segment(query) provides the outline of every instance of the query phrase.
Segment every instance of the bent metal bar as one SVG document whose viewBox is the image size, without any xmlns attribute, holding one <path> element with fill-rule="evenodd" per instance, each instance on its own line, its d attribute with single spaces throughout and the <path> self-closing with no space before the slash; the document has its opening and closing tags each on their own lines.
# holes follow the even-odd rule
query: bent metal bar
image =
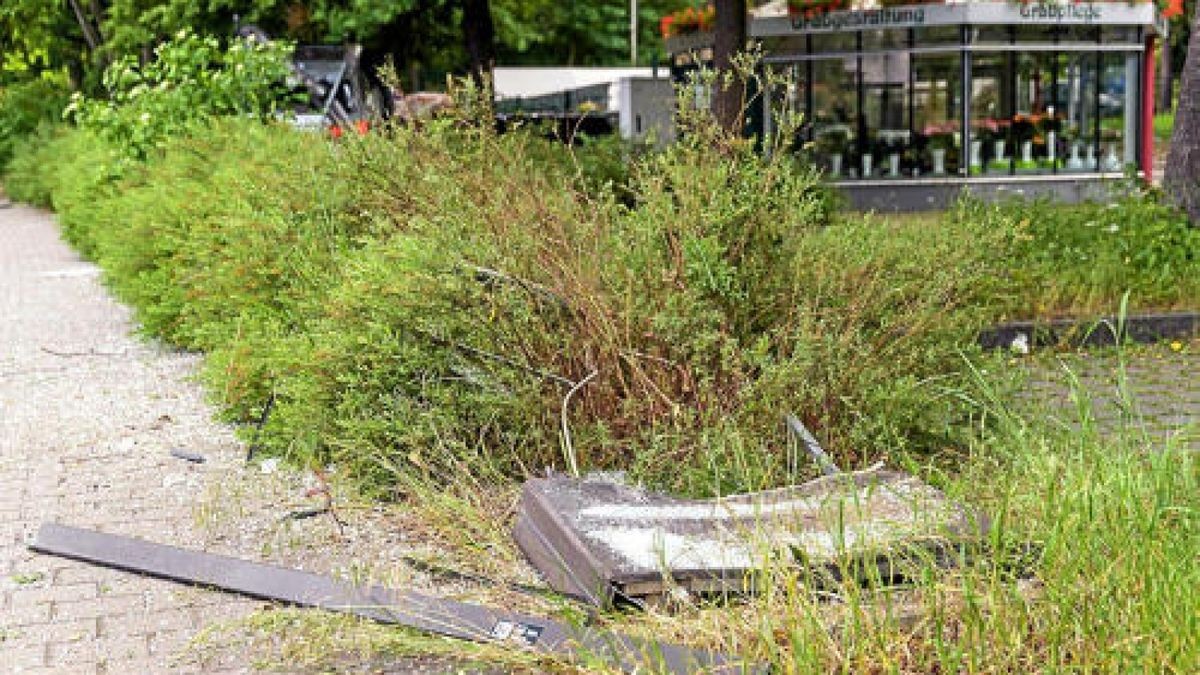
<svg viewBox="0 0 1200 675">
<path fill-rule="evenodd" d="M 1155 40 L 1166 33 L 1155 2 L 1121 0 L 1114 2 L 1046 2 L 988 1 L 905 4 L 867 0 L 856 9 L 835 10 L 851 4 L 845 0 L 793 0 L 769 3 L 753 11 L 748 28 L 752 40 L 761 43 L 769 85 L 755 125 L 765 135 L 779 134 L 779 111 L 798 114 L 803 123 L 785 145 L 811 158 L 858 206 L 909 209 L 941 205 L 965 188 L 986 197 L 1009 193 L 1050 194 L 1069 201 L 1102 195 L 1113 178 L 1151 175 Z M 666 42 L 678 75 L 708 56 L 708 35 L 674 36 Z"/>
</svg>

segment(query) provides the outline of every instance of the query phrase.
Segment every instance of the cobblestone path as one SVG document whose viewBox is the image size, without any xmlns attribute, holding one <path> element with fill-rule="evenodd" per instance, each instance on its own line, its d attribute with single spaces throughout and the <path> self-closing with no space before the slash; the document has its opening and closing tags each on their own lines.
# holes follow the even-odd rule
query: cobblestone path
<svg viewBox="0 0 1200 675">
<path fill-rule="evenodd" d="M 1072 353 L 1056 357 L 1037 356 L 1030 365 L 1032 376 L 1026 400 L 1036 406 L 1037 414 L 1050 414 L 1068 424 L 1076 424 L 1079 418 L 1075 402 L 1071 399 L 1067 369 L 1077 377 L 1099 429 L 1111 432 L 1123 426 L 1145 432 L 1154 445 L 1161 446 L 1170 440 L 1200 451 L 1200 339 L 1188 343 L 1177 343 L 1174 350 L 1169 344 L 1133 347 L 1126 352 L 1125 378 L 1122 386 L 1119 356 L 1112 350 Z"/>
<path fill-rule="evenodd" d="M 165 352 L 130 337 L 129 312 L 104 293 L 96 267 L 83 261 L 60 241 L 50 215 L 14 205 L 0 211 L 0 629 L 0 670 L 15 672 L 157 672 L 179 669 L 171 657 L 207 620 L 246 613 L 253 603 L 214 593 L 197 591 L 29 552 L 25 544 L 43 521 L 56 521 L 183 545 L 202 545 L 193 514 L 197 494 L 243 453 L 229 430 L 212 422 L 200 388 L 189 380 L 197 360 L 192 356 Z M 207 464 L 194 465 L 169 457 L 171 447 L 183 447 L 211 458 Z"/>
<path fill-rule="evenodd" d="M 42 522 L 53 521 L 327 573 L 352 573 L 380 579 L 377 570 L 402 568 L 399 558 L 414 551 L 394 519 L 374 508 L 343 515 L 345 531 L 324 517 L 288 524 L 280 515 L 305 506 L 305 475 L 278 469 L 269 475 L 243 464 L 245 450 L 228 427 L 215 422 L 194 375 L 199 358 L 162 349 L 133 337 L 129 310 L 111 299 L 100 283 L 99 271 L 60 241 L 52 215 L 17 205 L 0 209 L 0 672 L 114 673 L 241 672 L 250 658 L 234 654 L 197 656 L 188 647 L 191 638 L 212 622 L 246 615 L 260 603 L 32 553 L 25 546 Z M 170 456 L 173 447 L 204 455 L 208 461 L 197 465 Z M 423 585 L 420 578 L 406 578 L 409 587 Z"/>
</svg>

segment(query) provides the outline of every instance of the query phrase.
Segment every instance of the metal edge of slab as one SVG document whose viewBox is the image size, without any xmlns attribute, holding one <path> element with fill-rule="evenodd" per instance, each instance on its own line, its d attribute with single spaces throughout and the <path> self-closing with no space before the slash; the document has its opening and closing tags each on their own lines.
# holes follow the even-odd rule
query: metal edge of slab
<svg viewBox="0 0 1200 675">
<path fill-rule="evenodd" d="M 724 673 L 741 672 L 766 673 L 762 665 L 740 664 L 722 654 L 633 638 L 622 634 L 569 626 L 555 621 L 407 591 L 398 591 L 377 586 L 359 587 L 326 576 L 150 542 L 145 540 L 46 522 L 40 529 L 30 550 L 185 584 L 216 589 L 260 599 L 351 614 L 383 623 L 402 625 L 442 636 L 480 642 L 498 642 L 577 660 L 596 658 L 630 671 L 645 672 L 691 673 L 701 669 Z"/>
<path fill-rule="evenodd" d="M 601 607 L 612 605 L 613 589 L 609 582 L 612 572 L 607 563 L 599 559 L 579 537 L 578 531 L 550 503 L 547 489 L 554 483 L 553 479 L 534 479 L 527 482 L 523 488 L 514 535 L 517 545 L 543 574 L 556 590 Z"/>
</svg>

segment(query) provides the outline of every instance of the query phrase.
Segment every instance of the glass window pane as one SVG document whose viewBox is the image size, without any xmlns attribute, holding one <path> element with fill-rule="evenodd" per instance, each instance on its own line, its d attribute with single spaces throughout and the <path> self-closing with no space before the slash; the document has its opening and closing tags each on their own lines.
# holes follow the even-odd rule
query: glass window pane
<svg viewBox="0 0 1200 675">
<path fill-rule="evenodd" d="M 1015 91 L 1016 107 L 1012 123 L 1012 133 L 1017 173 L 1048 173 L 1053 171 L 1062 158 L 1057 146 L 1061 125 L 1058 109 L 1055 104 L 1054 77 L 1055 55 L 1045 52 L 1026 52 L 1017 54 Z"/>
<path fill-rule="evenodd" d="M 1012 27 L 1003 25 L 983 25 L 971 27 L 968 31 L 968 38 L 970 43 L 975 44 L 1010 44 L 1012 40 Z"/>
<path fill-rule="evenodd" d="M 1067 171 L 1095 171 L 1098 165 L 1097 146 L 1098 111 L 1099 107 L 1095 53 L 1077 52 L 1057 55 L 1056 116 L 1062 120 L 1062 138 L 1059 142 L 1063 157 L 1063 169 Z"/>
<path fill-rule="evenodd" d="M 904 48 L 908 47 L 908 31 L 904 29 L 892 29 L 890 30 L 868 30 L 862 32 L 863 40 L 862 47 L 864 51 L 869 51 Z"/>
<path fill-rule="evenodd" d="M 1094 26 L 1071 25 L 1060 27 L 1060 43 L 1096 43 L 1099 35 L 1099 28 Z"/>
<path fill-rule="evenodd" d="M 812 34 L 812 54 L 823 54 L 843 52 L 854 52 L 857 48 L 857 33 L 851 32 Z"/>
<path fill-rule="evenodd" d="M 960 44 L 961 38 L 960 30 L 959 26 L 938 26 L 934 27 L 920 28 L 915 29 L 915 39 L 917 44 L 923 47 Z"/>
<path fill-rule="evenodd" d="M 917 134 L 914 167 L 921 175 L 959 174 L 962 164 L 961 113 L 962 109 L 961 58 L 960 53 L 915 55 L 913 59 L 914 78 L 913 91 L 914 130 Z"/>
<path fill-rule="evenodd" d="M 825 59 L 812 61 L 812 130 L 815 156 L 819 165 L 826 169 L 832 178 L 859 176 L 858 161 L 857 58 L 852 56 L 841 59 Z"/>
<path fill-rule="evenodd" d="M 1013 80 L 1009 68 L 1009 53 L 975 53 L 972 58 L 972 74 L 970 107 L 971 119 L 971 141 L 968 153 L 969 159 L 969 171 L 971 175 L 1011 173 L 1012 163 L 1010 135 L 1013 112 Z"/>
<path fill-rule="evenodd" d="M 862 57 L 862 76 L 864 91 L 864 106 L 863 115 L 865 127 L 862 131 L 865 143 L 860 160 L 860 169 L 862 177 L 876 177 L 897 178 L 911 173 L 915 158 L 911 154 L 912 138 L 910 123 L 909 92 L 910 54 L 902 52 L 895 52 Z"/>
<path fill-rule="evenodd" d="M 762 38 L 764 53 L 772 57 L 783 56 L 797 56 L 807 54 L 807 38 L 803 35 L 796 35 L 792 36 L 781 36 Z"/>
<path fill-rule="evenodd" d="M 1100 120 L 1100 146 L 1098 150 L 1100 170 L 1110 172 L 1124 171 L 1126 167 L 1136 164 L 1136 126 L 1138 67 L 1138 59 L 1134 54 L 1104 53 L 1102 57 L 1099 104 Z"/>
<path fill-rule="evenodd" d="M 1042 43 L 1040 44 L 1053 43 L 1064 35 L 1064 31 L 1062 27 L 1051 24 L 1049 25 L 1020 25 L 1014 27 L 1015 37 L 1016 42 L 1021 43 Z"/>
<path fill-rule="evenodd" d="M 1135 26 L 1104 26 L 1101 32 L 1101 42 L 1106 45 L 1123 44 L 1140 44 L 1139 28 Z"/>
</svg>

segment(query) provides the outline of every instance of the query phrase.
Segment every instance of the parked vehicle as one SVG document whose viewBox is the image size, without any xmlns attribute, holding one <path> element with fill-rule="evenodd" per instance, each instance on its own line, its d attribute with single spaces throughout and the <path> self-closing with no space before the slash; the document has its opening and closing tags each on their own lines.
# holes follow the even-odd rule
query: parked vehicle
<svg viewBox="0 0 1200 675">
<path fill-rule="evenodd" d="M 291 71 L 292 85 L 298 89 L 300 102 L 293 111 L 295 115 L 293 124 L 302 129 L 332 128 L 337 129 L 364 128 L 373 121 L 385 119 L 390 116 L 392 109 L 391 97 L 387 89 L 371 81 L 360 67 L 362 49 L 361 45 L 351 44 L 346 46 L 326 45 L 298 45 L 293 54 Z M 265 43 L 270 42 L 270 37 L 255 25 L 239 27 L 238 35 L 245 39 Z"/>
</svg>

